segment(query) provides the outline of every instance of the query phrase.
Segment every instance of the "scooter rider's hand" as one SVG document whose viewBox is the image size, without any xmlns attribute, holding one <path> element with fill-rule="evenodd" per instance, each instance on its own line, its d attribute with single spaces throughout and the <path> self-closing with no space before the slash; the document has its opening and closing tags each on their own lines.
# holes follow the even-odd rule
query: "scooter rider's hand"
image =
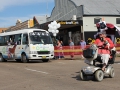
<svg viewBox="0 0 120 90">
<path fill-rule="evenodd" d="M 99 48 L 104 48 L 102 46 L 104 45 L 100 43 L 98 43 L 97 46 Z"/>
<path fill-rule="evenodd" d="M 104 44 L 101 43 L 98 43 L 97 46 L 100 47 Z"/>
<path fill-rule="evenodd" d="M 103 39 L 104 45 L 107 45 L 108 43 L 108 42 L 104 37 Z"/>
</svg>

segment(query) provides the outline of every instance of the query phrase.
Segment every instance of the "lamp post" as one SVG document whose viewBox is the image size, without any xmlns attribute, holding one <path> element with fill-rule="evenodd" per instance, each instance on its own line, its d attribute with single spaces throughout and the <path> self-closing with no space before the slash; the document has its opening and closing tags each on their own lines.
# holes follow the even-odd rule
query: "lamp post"
<svg viewBox="0 0 120 90">
<path fill-rule="evenodd" d="M 56 36 L 59 32 L 58 27 L 59 29 L 61 25 L 55 21 L 51 22 L 48 26 L 49 27 L 48 31 L 53 33 L 53 35 L 55 39 L 56 42 Z"/>
</svg>

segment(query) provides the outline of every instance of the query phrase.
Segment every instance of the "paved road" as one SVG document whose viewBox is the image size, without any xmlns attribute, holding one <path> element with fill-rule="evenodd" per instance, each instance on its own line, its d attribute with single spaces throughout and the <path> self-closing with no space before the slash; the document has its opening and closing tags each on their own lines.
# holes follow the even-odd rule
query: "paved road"
<svg viewBox="0 0 120 90">
<path fill-rule="evenodd" d="M 79 72 L 81 68 L 82 67 L 86 65 L 86 64 L 83 63 L 83 60 L 52 60 L 49 62 L 48 63 L 38 62 L 37 61 L 28 63 L 18 63 L 14 61 L 4 62 L 0 63 L 0 90 L 119 90 L 120 88 L 120 64 L 119 57 L 116 62 L 113 66 L 116 72 L 116 74 L 114 78 L 107 78 L 107 77 L 101 82 L 97 82 L 93 80 L 92 80 L 91 76 L 88 80 L 89 81 L 81 81 L 79 77 Z"/>
</svg>

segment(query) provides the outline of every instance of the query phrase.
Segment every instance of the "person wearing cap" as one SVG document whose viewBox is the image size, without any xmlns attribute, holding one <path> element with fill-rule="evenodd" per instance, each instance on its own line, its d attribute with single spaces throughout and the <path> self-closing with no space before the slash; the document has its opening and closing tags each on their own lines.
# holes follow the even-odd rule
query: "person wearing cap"
<svg viewBox="0 0 120 90">
<path fill-rule="evenodd" d="M 99 54 L 102 58 L 102 61 L 103 65 L 102 70 L 105 71 L 105 68 L 108 63 L 108 61 L 110 57 L 110 48 L 111 50 L 114 46 L 114 45 L 111 39 L 106 37 L 106 32 L 104 31 L 105 32 L 100 32 L 98 33 L 99 37 L 99 38 L 96 39 L 94 45 L 95 43 L 98 47 L 98 56 Z"/>
</svg>

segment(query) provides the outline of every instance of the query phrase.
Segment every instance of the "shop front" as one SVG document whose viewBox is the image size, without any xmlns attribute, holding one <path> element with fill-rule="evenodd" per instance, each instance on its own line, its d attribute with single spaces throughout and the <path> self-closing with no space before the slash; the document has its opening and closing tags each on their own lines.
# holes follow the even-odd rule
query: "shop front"
<svg viewBox="0 0 120 90">
<path fill-rule="evenodd" d="M 69 45 L 69 40 L 72 39 L 75 45 L 79 45 L 80 40 L 83 39 L 84 35 L 82 31 L 84 30 L 82 30 L 83 24 L 82 20 L 69 20 L 67 21 L 57 21 L 57 23 L 60 23 L 61 27 L 57 30 L 59 30 L 59 32 L 56 37 L 57 40 L 59 40 L 63 41 L 64 45 L 67 46 Z M 48 25 L 53 21 L 49 22 L 39 25 L 38 28 L 48 30 Z"/>
</svg>

